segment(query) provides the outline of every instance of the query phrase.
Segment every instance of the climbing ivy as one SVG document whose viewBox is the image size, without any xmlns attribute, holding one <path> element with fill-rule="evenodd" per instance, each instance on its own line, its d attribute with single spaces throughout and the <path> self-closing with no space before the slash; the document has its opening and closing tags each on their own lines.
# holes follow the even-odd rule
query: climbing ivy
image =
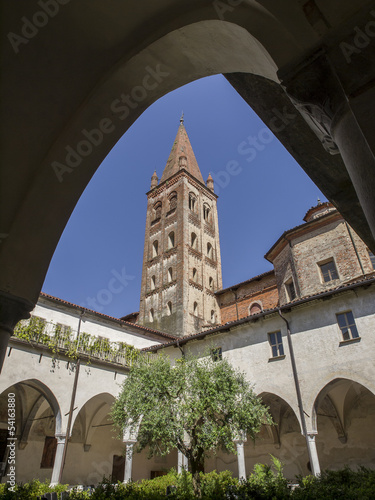
<svg viewBox="0 0 375 500">
<path fill-rule="evenodd" d="M 100 338 L 82 331 L 78 337 L 74 335 L 72 328 L 59 324 L 47 323 L 44 319 L 34 316 L 27 320 L 23 320 L 18 323 L 14 331 L 15 337 L 28 342 L 33 345 L 43 344 L 52 352 L 54 360 L 59 354 L 67 355 L 70 359 L 75 360 L 82 355 L 88 356 L 89 361 L 94 358 L 122 364 L 130 367 L 139 356 L 141 352 L 133 346 L 122 342 L 112 342 L 105 338 Z"/>
</svg>

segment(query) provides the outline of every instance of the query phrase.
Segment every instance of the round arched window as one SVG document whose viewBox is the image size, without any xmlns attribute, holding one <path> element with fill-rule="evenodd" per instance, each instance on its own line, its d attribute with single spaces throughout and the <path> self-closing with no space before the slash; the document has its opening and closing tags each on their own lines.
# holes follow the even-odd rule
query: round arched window
<svg viewBox="0 0 375 500">
<path fill-rule="evenodd" d="M 258 303 L 253 303 L 250 307 L 250 315 L 258 314 L 258 313 L 262 312 L 262 308 L 260 304 Z"/>
</svg>

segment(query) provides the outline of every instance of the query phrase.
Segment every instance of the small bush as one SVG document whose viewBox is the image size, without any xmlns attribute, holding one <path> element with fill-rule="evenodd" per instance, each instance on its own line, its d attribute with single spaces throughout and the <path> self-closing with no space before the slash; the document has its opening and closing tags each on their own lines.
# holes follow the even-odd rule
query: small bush
<svg viewBox="0 0 375 500">
<path fill-rule="evenodd" d="M 295 489 L 292 496 L 293 500 L 320 500 L 323 498 L 326 500 L 375 500 L 375 471 L 361 466 L 358 471 L 354 471 L 347 467 L 346 468 L 337 471 L 327 470 L 322 472 L 319 477 L 310 476 L 304 477 L 299 477 L 298 480 L 300 487 Z"/>
<path fill-rule="evenodd" d="M 0 484 L 0 499 L 3 500 L 36 500 L 37 497 L 49 492 L 55 492 L 60 493 L 67 490 L 68 485 L 58 485 L 54 487 L 50 487 L 50 482 L 51 481 L 47 480 L 43 483 L 37 480 L 32 481 L 24 484 L 19 483 L 15 486 L 14 491 L 10 490 L 9 484 L 5 483 Z"/>
</svg>

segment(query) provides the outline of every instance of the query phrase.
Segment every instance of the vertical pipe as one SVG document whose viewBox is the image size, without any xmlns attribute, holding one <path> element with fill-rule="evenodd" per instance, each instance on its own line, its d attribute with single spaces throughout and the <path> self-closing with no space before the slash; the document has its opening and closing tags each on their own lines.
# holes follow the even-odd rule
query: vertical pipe
<svg viewBox="0 0 375 500">
<path fill-rule="evenodd" d="M 316 476 L 320 474 L 320 468 L 317 455 L 312 448 L 309 435 L 307 431 L 306 422 L 303 406 L 302 398 L 300 388 L 293 347 L 289 323 L 285 317 L 281 313 L 280 307 L 277 312 L 286 324 L 287 330 L 287 337 L 292 367 L 293 375 L 297 397 L 298 404 L 303 434 L 305 438 L 311 467 L 312 473 Z"/>
<path fill-rule="evenodd" d="M 58 481 L 61 484 L 64 466 L 67 452 L 67 448 L 70 437 L 70 431 L 72 420 L 74 405 L 77 387 L 79 371 L 80 367 L 80 359 L 78 358 L 76 365 L 75 375 L 72 393 L 71 399 L 71 403 L 70 408 L 68 420 L 66 436 L 64 444 L 63 454 L 59 476 Z"/>
</svg>

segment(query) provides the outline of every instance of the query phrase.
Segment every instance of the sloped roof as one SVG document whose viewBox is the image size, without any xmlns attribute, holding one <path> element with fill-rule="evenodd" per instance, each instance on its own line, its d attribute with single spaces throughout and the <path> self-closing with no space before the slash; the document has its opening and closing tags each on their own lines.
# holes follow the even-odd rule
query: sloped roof
<svg viewBox="0 0 375 500">
<path fill-rule="evenodd" d="M 181 156 L 186 157 L 186 164 L 184 167 L 191 175 L 204 184 L 204 181 L 196 159 L 187 133 L 184 124 L 183 119 L 181 118 L 175 141 L 174 142 L 167 162 L 161 178 L 160 183 L 164 182 L 178 172 L 180 168 L 179 160 Z"/>
</svg>

